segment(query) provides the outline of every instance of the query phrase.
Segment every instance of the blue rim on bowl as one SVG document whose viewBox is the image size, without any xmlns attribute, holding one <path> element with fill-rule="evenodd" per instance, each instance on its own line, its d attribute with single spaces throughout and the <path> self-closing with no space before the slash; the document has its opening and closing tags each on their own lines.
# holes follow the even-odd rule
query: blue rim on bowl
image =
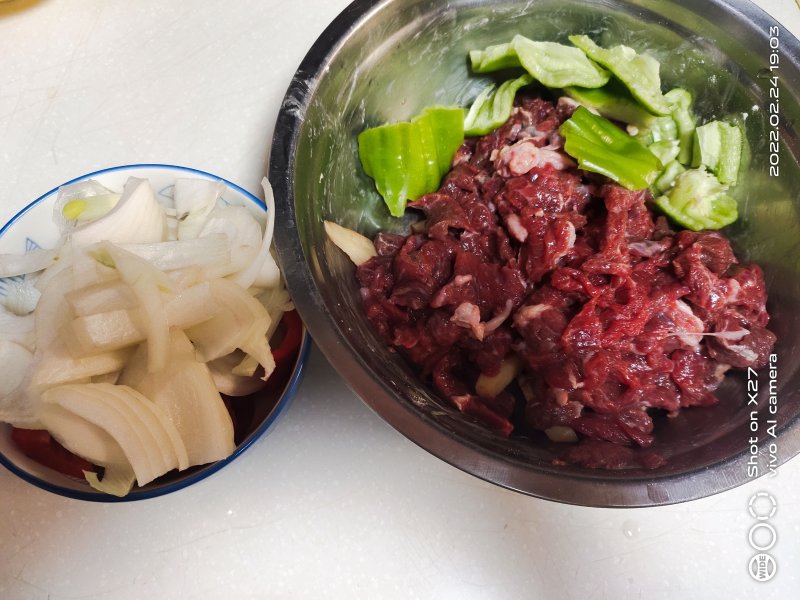
<svg viewBox="0 0 800 600">
<path fill-rule="evenodd" d="M 41 489 L 63 496 L 80 500 L 99 502 L 122 502 L 149 499 L 175 492 L 200 481 L 217 472 L 241 455 L 268 431 L 284 412 L 294 396 L 301 381 L 312 342 L 304 325 L 301 345 L 283 389 L 274 399 L 273 406 L 260 424 L 247 434 L 228 458 L 211 464 L 193 468 L 183 474 L 162 476 L 163 483 L 154 482 L 141 488 L 135 488 L 126 496 L 121 498 L 97 492 L 86 485 L 85 489 L 76 489 L 50 481 L 21 467 L 0 449 L 0 464 L 22 479 Z M 135 172 L 140 174 L 147 170 L 173 171 L 221 181 L 248 201 L 265 211 L 267 207 L 260 199 L 239 186 L 223 178 L 204 171 L 181 166 L 153 163 L 144 163 L 112 167 L 85 174 L 64 183 L 64 185 L 91 178 L 116 173 Z M 1 240 L 24 216 L 56 194 L 60 185 L 34 200 L 18 212 L 0 228 Z M 10 426 L 0 423 L 0 431 L 10 430 Z"/>
</svg>

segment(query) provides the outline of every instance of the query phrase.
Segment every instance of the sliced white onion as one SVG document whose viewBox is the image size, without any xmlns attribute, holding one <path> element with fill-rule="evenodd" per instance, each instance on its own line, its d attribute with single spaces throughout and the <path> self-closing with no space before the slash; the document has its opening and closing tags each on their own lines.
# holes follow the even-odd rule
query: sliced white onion
<svg viewBox="0 0 800 600">
<path fill-rule="evenodd" d="M 69 343 L 73 344 L 72 351 L 77 357 L 133 346 L 145 340 L 147 336 L 147 330 L 141 319 L 138 309 L 119 309 L 77 317 L 69 323 L 70 331 Z M 170 297 L 165 306 L 167 321 L 170 328 L 186 329 L 212 319 L 221 309 L 220 305 L 213 296 L 208 282 L 204 282 L 178 292 Z"/>
<path fill-rule="evenodd" d="M 192 267 L 202 268 L 222 266 L 230 263 L 231 259 L 227 235 L 220 233 L 213 233 L 200 238 L 150 243 L 151 244 L 124 244 L 119 246 L 124 249 L 147 261 L 154 267 L 163 271 L 168 271 Z"/>
<path fill-rule="evenodd" d="M 324 221 L 324 228 L 330 240 L 346 254 L 356 266 L 360 265 L 376 254 L 374 244 L 368 238 L 353 230 L 349 229 L 330 221 Z"/>
<path fill-rule="evenodd" d="M 239 273 L 251 265 L 256 258 L 262 246 L 262 235 L 260 226 L 256 220 L 246 208 L 241 206 L 225 206 L 215 208 L 208 217 L 199 237 L 223 234 L 227 237 L 230 253 L 230 262 L 225 266 L 209 271 L 216 277 L 221 277 Z M 254 279 L 256 273 L 252 273 Z"/>
<path fill-rule="evenodd" d="M 96 390 L 105 394 L 109 402 L 114 402 L 118 406 L 126 406 L 134 416 L 142 422 L 147 432 L 151 434 L 155 443 L 152 449 L 157 458 L 158 470 L 164 473 L 177 467 L 180 471 L 188 468 L 189 464 L 185 446 L 175 426 L 166 413 L 149 399 L 135 389 L 125 385 L 96 384 Z"/>
<path fill-rule="evenodd" d="M 12 313 L 0 305 L 0 340 L 3 340 L 21 345 L 31 351 L 35 350 L 35 333 L 34 329 L 35 323 L 33 314 L 21 316 Z"/>
<path fill-rule="evenodd" d="M 256 392 L 264 387 L 265 381 L 257 377 L 253 376 L 258 365 L 255 359 L 249 359 L 253 370 L 247 369 L 241 376 L 236 367 L 250 358 L 240 351 L 236 351 L 230 354 L 207 363 L 210 373 L 219 392 L 231 396 L 245 396 Z"/>
<path fill-rule="evenodd" d="M 0 303 L 12 313 L 21 316 L 32 313 L 35 309 L 41 296 L 41 292 L 36 288 L 31 279 L 27 278 L 17 278 L 5 279 L 1 282 L 4 289 L 4 293 L 0 298 Z"/>
<path fill-rule="evenodd" d="M 284 313 L 294 310 L 294 305 L 288 292 L 284 286 L 272 288 L 267 289 L 256 297 L 268 312 L 275 327 L 279 322 Z"/>
<path fill-rule="evenodd" d="M 253 357 L 247 354 L 243 353 L 243 359 L 231 369 L 231 374 L 238 377 L 245 377 L 249 378 L 254 377 L 259 365 L 258 361 Z"/>
<path fill-rule="evenodd" d="M 228 457 L 234 448 L 232 420 L 215 386 L 208 368 L 195 360 L 194 349 L 184 333 L 177 329 L 172 329 L 170 341 L 170 354 L 172 361 L 169 369 L 153 373 L 147 371 L 146 347 L 142 346 L 124 370 L 120 382 L 139 391 L 161 409 L 175 425 L 185 445 L 190 465 L 204 464 Z"/>
<path fill-rule="evenodd" d="M 102 480 L 98 478 L 96 473 L 89 471 L 84 471 L 84 476 L 91 487 L 100 492 L 119 497 L 124 497 L 130 492 L 136 479 L 135 473 L 128 464 L 115 464 L 105 466 Z"/>
<path fill-rule="evenodd" d="M 78 289 L 103 282 L 115 281 L 119 279 L 119 273 L 114 267 L 113 261 L 106 251 L 99 251 L 97 245 L 91 245 L 84 248 L 74 248 L 71 254 L 71 266 L 72 282 L 71 289 Z"/>
<path fill-rule="evenodd" d="M 490 376 L 481 373 L 477 379 L 475 389 L 480 396 L 488 398 L 493 398 L 500 394 L 520 373 L 523 365 L 522 361 L 515 353 L 504 358 L 501 362 L 500 369 L 497 374 Z"/>
<path fill-rule="evenodd" d="M 88 179 L 65 185 L 59 188 L 53 211 L 53 220 L 62 234 L 67 234 L 78 225 L 78 220 L 64 216 L 64 209 L 70 202 L 83 200 L 95 203 L 97 198 L 116 196 L 117 200 L 109 207 L 106 212 L 112 209 L 118 201 L 120 195 L 106 188 L 94 179 Z M 98 217 L 102 215 L 98 210 L 92 210 Z"/>
<path fill-rule="evenodd" d="M 269 288 L 275 288 L 281 286 L 281 272 L 270 250 L 268 249 L 258 256 L 263 256 L 261 266 L 254 280 L 250 283 L 249 278 L 250 274 L 248 270 L 239 274 L 234 280 L 241 285 L 250 284 L 246 287 Z"/>
<path fill-rule="evenodd" d="M 57 404 L 49 403 L 43 405 L 40 414 L 41 422 L 50 433 L 61 445 L 69 448 L 71 452 L 98 466 L 105 466 L 113 464 L 124 464 L 128 461 L 118 443 L 103 429 Z"/>
<path fill-rule="evenodd" d="M 265 203 L 267 211 L 265 228 L 263 233 L 259 250 L 247 267 L 236 274 L 232 279 L 242 287 L 246 289 L 252 286 L 263 287 L 270 287 L 280 284 L 280 274 L 276 277 L 275 271 L 277 267 L 270 253 L 275 221 L 275 206 L 273 190 L 268 180 L 264 177 L 261 182 L 265 197 Z"/>
<path fill-rule="evenodd" d="M 102 312 L 131 309 L 135 307 L 135 296 L 124 282 L 117 280 L 115 281 L 103 282 L 67 292 L 64 296 L 74 315 L 79 317 Z"/>
<path fill-rule="evenodd" d="M 578 437 L 575 431 L 567 426 L 557 425 L 546 429 L 545 432 L 549 439 L 554 442 L 561 443 L 578 442 Z"/>
<path fill-rule="evenodd" d="M 94 196 L 76 199 L 68 202 L 62 207 L 62 215 L 69 221 L 74 221 L 78 224 L 98 219 L 113 210 L 122 195 L 115 193 L 108 193 Z"/>
<path fill-rule="evenodd" d="M 268 347 L 264 348 L 267 343 L 266 334 L 270 324 L 270 317 L 262 305 L 238 285 L 225 279 L 218 279 L 208 282 L 212 298 L 222 309 L 212 318 L 186 330 L 188 337 L 194 344 L 201 361 L 206 362 L 229 354 L 238 348 L 256 357 L 260 363 L 263 358 L 267 364 L 261 363 L 270 373 L 271 355 Z"/>
<path fill-rule="evenodd" d="M 25 379 L 27 371 L 33 360 L 33 355 L 29 350 L 22 346 L 13 342 L 5 340 L 0 340 L 0 365 L 2 365 L 2 369 L 0 369 L 0 397 L 9 395 L 18 389 L 22 384 Z"/>
<path fill-rule="evenodd" d="M 61 272 L 71 270 L 73 265 L 73 252 L 70 244 L 65 244 L 62 239 L 58 244 L 59 251 L 58 258 L 50 267 L 34 275 L 28 275 L 35 278 L 34 285 L 42 292 L 49 284 L 49 282 Z"/>
<path fill-rule="evenodd" d="M 62 327 L 68 323 L 70 317 L 68 305 L 63 301 L 64 295 L 72 289 L 72 273 L 68 270 L 60 270 L 55 276 L 49 279 L 47 286 L 43 288 L 41 297 L 34 313 L 36 344 L 36 349 L 43 349 L 48 348 L 58 335 Z"/>
<path fill-rule="evenodd" d="M 49 267 L 55 263 L 59 257 L 59 251 L 54 249 L 37 249 L 21 254 L 0 254 L 0 278 L 12 277 L 37 272 Z"/>
<path fill-rule="evenodd" d="M 30 383 L 32 390 L 39 391 L 62 384 L 79 382 L 90 378 L 120 371 L 130 358 L 132 352 L 124 349 L 117 349 L 104 352 L 99 352 L 83 357 L 75 357 L 69 350 L 65 341 L 58 339 L 44 349 L 37 351 L 37 359 Z"/>
<path fill-rule="evenodd" d="M 42 394 L 42 404 L 55 404 L 104 430 L 120 447 L 136 475 L 139 484 L 143 485 L 159 475 L 156 468 L 154 450 L 141 422 L 126 409 L 108 401 L 107 397 L 95 393 L 96 387 L 104 384 L 76 384 L 58 386 L 46 391 Z M 73 442 L 67 439 L 67 449 L 71 449 Z"/>
<path fill-rule="evenodd" d="M 166 217 L 163 207 L 158 203 L 148 180 L 130 177 L 124 186 L 122 195 L 114 208 L 102 217 L 79 226 L 71 231 L 70 236 L 73 247 L 84 247 L 105 240 L 113 240 L 116 244 L 157 242 L 164 240 L 166 231 Z"/>
<path fill-rule="evenodd" d="M 215 207 L 225 188 L 224 181 L 212 181 L 201 179 L 188 179 L 182 178 L 176 180 L 173 194 L 177 223 L 177 237 L 180 241 L 195 238 L 200 234 L 208 216 Z"/>
<path fill-rule="evenodd" d="M 138 301 L 141 321 L 144 325 L 147 333 L 148 355 L 148 368 L 152 371 L 163 369 L 167 365 L 169 344 L 169 322 L 164 302 L 166 293 L 171 292 L 171 283 L 164 273 L 145 260 L 108 242 L 103 245 L 113 259 L 122 280 L 128 285 Z"/>
</svg>

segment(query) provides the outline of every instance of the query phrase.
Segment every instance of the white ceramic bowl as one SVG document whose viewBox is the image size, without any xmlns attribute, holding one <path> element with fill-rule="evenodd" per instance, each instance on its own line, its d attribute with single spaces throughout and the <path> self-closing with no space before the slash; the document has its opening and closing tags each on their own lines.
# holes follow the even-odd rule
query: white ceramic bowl
<svg viewBox="0 0 800 600">
<path fill-rule="evenodd" d="M 125 498 L 118 498 L 95 491 L 84 481 L 72 478 L 45 467 L 23 454 L 11 440 L 11 426 L 0 423 L 0 463 L 21 478 L 43 489 L 64 496 L 85 500 L 108 502 L 146 499 L 173 492 L 198 482 L 224 467 L 241 454 L 270 428 L 288 404 L 299 384 L 310 347 L 310 338 L 304 329 L 299 351 L 292 364 L 279 381 L 272 382 L 264 391 L 252 396 L 252 412 L 237 434 L 237 447 L 233 454 L 225 460 L 187 470 L 181 473 L 169 473 L 141 488 L 135 487 Z M 267 209 L 263 202 L 242 188 L 224 179 L 208 173 L 184 167 L 158 164 L 141 164 L 115 167 L 83 175 L 64 184 L 93 178 L 110 189 L 121 190 L 129 176 L 149 179 L 158 198 L 170 198 L 175 179 L 181 177 L 199 178 L 222 181 L 227 185 L 222 199 L 230 204 L 246 206 L 263 224 Z M 22 253 L 38 247 L 51 248 L 59 241 L 59 233 L 52 217 L 58 187 L 30 203 L 0 229 L 0 253 Z M 0 279 L 0 296 L 5 293 L 4 279 Z"/>
</svg>

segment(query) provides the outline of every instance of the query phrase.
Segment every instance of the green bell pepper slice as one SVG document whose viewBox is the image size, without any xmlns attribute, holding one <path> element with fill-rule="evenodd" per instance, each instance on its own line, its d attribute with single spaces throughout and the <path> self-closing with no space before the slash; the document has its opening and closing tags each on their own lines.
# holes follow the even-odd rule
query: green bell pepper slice
<svg viewBox="0 0 800 600">
<path fill-rule="evenodd" d="M 358 152 L 364 172 L 373 179 L 392 216 L 402 217 L 407 201 L 416 199 L 423 195 L 437 190 L 444 175 L 449 171 L 453 156 L 464 141 L 464 112 L 462 108 L 452 107 L 429 107 L 409 122 L 400 122 L 367 129 L 358 135 Z"/>
<path fill-rule="evenodd" d="M 690 92 L 682 88 L 675 88 L 664 94 L 664 98 L 672 105 L 672 111 L 671 115 L 677 127 L 677 137 L 680 149 L 678 157 L 679 162 L 684 165 L 688 165 L 691 161 L 692 157 L 694 133 L 696 128 L 696 118 L 692 112 L 693 97 Z"/>
<path fill-rule="evenodd" d="M 659 117 L 654 117 L 649 126 L 638 130 L 634 137 L 635 137 L 646 146 L 663 141 L 677 141 L 678 137 L 678 132 L 677 125 L 671 115 Z"/>
<path fill-rule="evenodd" d="M 674 185 L 676 180 L 686 169 L 679 161 L 675 160 L 668 162 L 661 161 L 665 164 L 664 169 L 651 186 L 651 191 L 655 197 L 667 193 Z"/>
<path fill-rule="evenodd" d="M 464 119 L 464 109 L 460 107 L 428 107 L 416 120 L 420 120 L 427 124 L 432 130 L 436 153 L 436 164 L 438 168 L 438 177 L 433 191 L 437 190 L 442 178 L 450 171 L 453 157 L 464 141 L 463 123 Z"/>
<path fill-rule="evenodd" d="M 604 175 L 630 190 L 640 190 L 646 188 L 655 181 L 663 167 L 658 158 L 640 142 L 603 117 L 594 114 L 581 105 L 566 122 L 561 125 L 561 132 L 565 139 L 564 150 L 571 156 L 577 160 L 579 168 Z"/>
<path fill-rule="evenodd" d="M 506 81 L 496 88 L 494 84 L 490 84 L 480 93 L 471 106 L 464 120 L 464 135 L 469 136 L 484 135 L 495 129 L 507 121 L 511 114 L 516 93 L 520 88 L 533 83 L 533 78 L 529 74 L 525 74 L 515 79 Z"/>
<path fill-rule="evenodd" d="M 501 69 L 521 66 L 535 79 L 547 87 L 558 88 L 573 86 L 592 88 L 603 86 L 608 82 L 610 76 L 607 71 L 588 58 L 585 53 L 577 48 L 553 42 L 534 41 L 517 34 L 510 43 L 494 45 L 482 50 L 474 50 L 469 53 L 473 72 L 483 73 Z"/>
<path fill-rule="evenodd" d="M 735 199 L 726 193 L 726 187 L 720 183 L 716 176 L 702 168 L 686 170 L 678 176 L 667 193 L 655 199 L 654 203 L 663 212 L 677 223 L 694 231 L 706 229 L 719 229 L 735 221 L 738 217 L 737 203 Z"/>
<path fill-rule="evenodd" d="M 516 53 L 513 48 L 511 43 L 505 43 L 489 46 L 482 50 L 473 50 L 469 52 L 472 71 L 476 73 L 485 73 L 505 69 L 521 67 L 520 63 Z"/>
<path fill-rule="evenodd" d="M 722 184 L 735 185 L 737 181 L 741 162 L 744 142 L 744 135 L 740 126 L 719 121 L 713 121 L 696 128 L 692 167 L 704 166 L 714 173 Z"/>
<path fill-rule="evenodd" d="M 654 114 L 663 116 L 671 113 L 672 107 L 661 92 L 660 65 L 657 60 L 646 54 L 639 54 L 632 48 L 623 45 L 619 45 L 609 49 L 605 49 L 597 45 L 587 35 L 573 35 L 568 38 L 574 45 L 585 53 L 587 57 L 605 67 L 623 83 L 630 91 L 633 96 L 647 109 Z"/>
<path fill-rule="evenodd" d="M 564 89 L 565 94 L 588 108 L 592 109 L 604 117 L 630 124 L 642 129 L 651 126 L 656 117 L 642 106 L 618 80 L 611 80 L 605 86 L 597 88 L 587 88 L 571 86 Z"/>
<path fill-rule="evenodd" d="M 546 86 L 552 88 L 562 88 L 570 86 L 578 86 L 586 88 L 594 88 L 603 86 L 608 82 L 610 75 L 607 71 L 588 58 L 586 54 L 577 48 L 552 42 L 536 42 L 517 34 L 513 39 L 511 43 L 523 68 L 537 80 Z"/>
<path fill-rule="evenodd" d="M 678 140 L 667 140 L 665 139 L 651 144 L 647 147 L 659 160 L 663 166 L 677 160 L 680 150 L 679 144 Z"/>
</svg>

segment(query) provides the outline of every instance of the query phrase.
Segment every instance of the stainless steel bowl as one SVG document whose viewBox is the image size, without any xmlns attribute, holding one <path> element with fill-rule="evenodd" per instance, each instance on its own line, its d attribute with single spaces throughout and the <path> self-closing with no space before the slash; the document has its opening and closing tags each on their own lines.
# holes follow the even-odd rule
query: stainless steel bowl
<svg viewBox="0 0 800 600">
<path fill-rule="evenodd" d="M 276 243 L 290 290 L 313 337 L 333 365 L 371 408 L 412 441 L 444 460 L 487 481 L 542 498 L 583 505 L 632 507 L 673 503 L 708 496 L 748 481 L 748 462 L 756 461 L 761 474 L 767 471 L 772 441 L 778 465 L 800 452 L 800 347 L 793 342 L 800 337 L 800 270 L 798 198 L 800 187 L 798 124 L 800 120 L 800 44 L 766 14 L 747 1 L 695 0 L 533 0 L 523 3 L 506 0 L 356 0 L 328 27 L 306 56 L 288 90 L 276 126 L 269 173 L 278 200 Z M 326 240 L 321 221 L 328 218 L 372 236 L 379 229 L 404 230 L 404 223 L 391 220 L 357 161 L 356 135 L 367 126 L 409 118 L 431 104 L 468 105 L 487 80 L 469 74 L 467 51 L 510 39 L 517 32 L 536 39 L 564 41 L 570 33 L 590 33 L 606 44 L 623 43 L 653 52 L 661 61 L 664 86 L 680 85 L 695 91 L 697 112 L 707 118 L 735 112 L 745 114 L 752 159 L 741 201 L 741 218 L 728 232 L 740 257 L 763 266 L 770 294 L 771 329 L 778 333 L 777 415 L 769 414 L 769 372 L 758 373 L 759 407 L 748 406 L 747 373 L 730 376 L 719 392 L 722 402 L 714 408 L 684 410 L 678 418 L 658 424 L 656 450 L 668 458 L 667 465 L 655 470 L 596 471 L 552 465 L 557 448 L 520 439 L 504 439 L 479 426 L 437 397 L 374 333 L 363 314 L 352 264 Z M 779 77 L 779 121 L 770 121 L 772 77 Z M 780 139 L 777 155 L 769 145 L 773 128 Z M 775 419 L 777 440 L 767 434 L 768 419 Z M 780 175 L 771 177 L 769 167 L 778 157 Z M 755 459 L 751 459 L 751 435 L 758 436 Z M 750 431 L 754 420 L 760 425 L 756 434 Z"/>
</svg>

